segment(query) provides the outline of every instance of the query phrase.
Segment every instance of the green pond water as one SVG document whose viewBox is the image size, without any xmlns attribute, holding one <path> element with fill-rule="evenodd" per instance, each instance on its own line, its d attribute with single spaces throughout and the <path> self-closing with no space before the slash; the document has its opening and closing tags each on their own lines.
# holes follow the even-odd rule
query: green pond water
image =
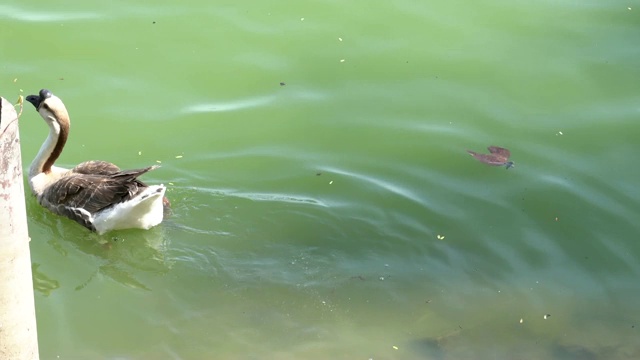
<svg viewBox="0 0 640 360">
<path fill-rule="evenodd" d="M 174 213 L 150 231 L 126 230 L 99 236 L 42 208 L 29 193 L 27 199 L 39 342 L 41 359 L 640 359 L 640 203 L 638 149 L 640 134 L 640 4 L 636 1 L 448 1 L 307 1 L 59 2 L 7 0 L 0 5 L 0 95 L 12 101 L 46 88 L 63 99 L 71 115 L 72 132 L 58 165 L 68 167 L 89 159 L 107 160 L 127 169 L 161 163 L 162 167 L 144 176 L 146 182 L 166 184 Z M 26 170 L 47 134 L 47 127 L 28 102 L 20 119 L 23 165 Z M 472 159 L 465 150 L 484 151 L 489 144 L 510 148 L 515 169 L 491 167 Z"/>
</svg>

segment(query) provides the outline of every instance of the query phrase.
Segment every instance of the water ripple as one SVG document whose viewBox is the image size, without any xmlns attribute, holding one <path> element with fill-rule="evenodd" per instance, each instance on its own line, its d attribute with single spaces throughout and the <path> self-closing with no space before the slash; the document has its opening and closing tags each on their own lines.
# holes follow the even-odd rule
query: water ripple
<svg viewBox="0 0 640 360">
<path fill-rule="evenodd" d="M 264 96 L 242 99 L 234 101 L 221 102 L 217 103 L 206 103 L 187 106 L 184 110 L 184 112 L 191 113 L 221 112 L 232 111 L 263 106 L 273 102 L 275 98 L 274 94 L 268 96 Z"/>
<path fill-rule="evenodd" d="M 285 194 L 269 193 L 240 193 L 236 192 L 229 195 L 245 198 L 258 201 L 271 201 L 291 203 L 299 203 L 316 205 L 324 207 L 327 207 L 327 205 L 321 201 L 312 198 L 301 196 L 294 196 Z"/>
<path fill-rule="evenodd" d="M 387 181 L 369 176 L 335 168 L 328 167 L 323 169 L 325 171 L 345 176 L 354 178 L 364 182 L 369 183 L 378 187 L 386 190 L 392 193 L 400 196 L 411 201 L 421 203 L 418 199 L 421 197 L 409 190 Z"/>
<path fill-rule="evenodd" d="M 213 190 L 206 188 L 196 188 L 196 190 L 206 193 L 210 193 L 212 192 L 217 195 L 223 194 L 228 196 L 232 196 L 257 201 L 269 201 L 290 203 L 299 204 L 308 204 L 321 206 L 326 208 L 328 205 L 321 201 L 313 198 L 302 195 L 298 195 L 277 193 L 263 193 L 241 192 L 230 190 Z"/>
<path fill-rule="evenodd" d="M 219 102 L 209 102 L 190 105 L 185 107 L 181 112 L 188 113 L 199 113 L 224 112 L 242 110 L 270 105 L 280 100 L 284 100 L 288 101 L 293 100 L 312 101 L 316 102 L 325 99 L 328 95 L 321 91 L 310 89 L 297 89 L 297 91 L 288 93 L 281 95 L 272 94 Z"/>
<path fill-rule="evenodd" d="M 85 12 L 49 12 L 51 11 L 44 12 L 32 11 L 6 5 L 0 5 L 0 17 L 17 20 L 31 22 L 51 22 L 58 21 L 81 20 L 100 18 L 101 16 L 95 13 Z"/>
</svg>

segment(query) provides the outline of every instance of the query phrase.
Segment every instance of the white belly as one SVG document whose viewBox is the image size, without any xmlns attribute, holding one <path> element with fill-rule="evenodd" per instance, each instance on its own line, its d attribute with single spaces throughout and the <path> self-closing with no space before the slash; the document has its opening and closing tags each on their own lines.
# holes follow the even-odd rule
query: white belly
<svg viewBox="0 0 640 360">
<path fill-rule="evenodd" d="M 109 231 L 114 230 L 134 228 L 148 229 L 161 223 L 163 219 L 163 199 L 166 188 L 162 185 L 157 185 L 148 187 L 143 193 L 131 200 L 116 205 L 108 209 L 95 214 L 93 221 L 93 225 L 99 234 L 103 234 Z"/>
</svg>

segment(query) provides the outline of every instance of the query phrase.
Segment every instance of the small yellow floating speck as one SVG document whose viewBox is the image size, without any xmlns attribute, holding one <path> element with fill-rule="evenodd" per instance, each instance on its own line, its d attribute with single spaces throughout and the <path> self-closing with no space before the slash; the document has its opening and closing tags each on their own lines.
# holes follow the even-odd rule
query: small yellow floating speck
<svg viewBox="0 0 640 360">
<path fill-rule="evenodd" d="M 521 318 L 519 322 L 521 325 L 523 322 L 523 318 Z"/>
<path fill-rule="evenodd" d="M 333 180 L 329 182 L 330 186 L 333 182 Z"/>
<path fill-rule="evenodd" d="M 160 164 L 162 162 L 159 160 L 155 160 L 157 161 L 155 162 Z"/>
<path fill-rule="evenodd" d="M 172 186 L 175 184 L 171 182 L 167 183 Z"/>
<path fill-rule="evenodd" d="M 138 154 L 139 156 L 142 155 L 142 151 L 139 151 Z"/>
<path fill-rule="evenodd" d="M 341 59 L 340 61 L 341 63 L 345 62 L 345 59 Z"/>
<path fill-rule="evenodd" d="M 394 345 L 391 347 L 395 350 L 398 350 L 398 347 Z"/>
<path fill-rule="evenodd" d="M 437 239 L 442 240 L 446 239 L 445 238 L 445 236 L 443 235 L 437 235 Z"/>
<path fill-rule="evenodd" d="M 344 40 L 340 37 L 338 37 L 338 40 L 341 42 Z"/>
<path fill-rule="evenodd" d="M 177 159 L 179 159 L 183 157 L 182 155 L 179 155 L 174 157 Z"/>
<path fill-rule="evenodd" d="M 15 83 L 19 80 L 16 78 L 14 78 L 13 81 Z"/>
</svg>

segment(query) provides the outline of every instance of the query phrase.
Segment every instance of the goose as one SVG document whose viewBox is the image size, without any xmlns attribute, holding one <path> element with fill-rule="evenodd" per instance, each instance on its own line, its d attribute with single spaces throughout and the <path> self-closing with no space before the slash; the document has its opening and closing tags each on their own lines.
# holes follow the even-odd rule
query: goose
<svg viewBox="0 0 640 360">
<path fill-rule="evenodd" d="M 164 196 L 166 189 L 164 185 L 147 185 L 137 178 L 142 175 L 157 168 L 157 165 L 131 170 L 120 170 L 118 166 L 105 161 L 86 161 L 71 169 L 54 166 L 66 143 L 70 127 L 70 119 L 64 103 L 47 89 L 42 89 L 38 95 L 30 95 L 25 98 L 33 105 L 49 127 L 49 134 L 30 166 L 28 178 L 31 190 L 41 205 L 56 214 L 70 218 L 87 228 L 101 235 L 112 230 L 128 229 L 133 228 L 148 229 L 162 222 L 164 214 L 164 206 L 169 203 Z"/>
<path fill-rule="evenodd" d="M 508 149 L 496 146 L 489 146 L 488 149 L 491 154 L 482 154 L 469 150 L 466 151 L 472 156 L 481 162 L 493 166 L 501 166 L 505 165 L 507 170 L 508 169 L 515 166 L 514 161 L 509 161 L 510 153 Z"/>
</svg>

